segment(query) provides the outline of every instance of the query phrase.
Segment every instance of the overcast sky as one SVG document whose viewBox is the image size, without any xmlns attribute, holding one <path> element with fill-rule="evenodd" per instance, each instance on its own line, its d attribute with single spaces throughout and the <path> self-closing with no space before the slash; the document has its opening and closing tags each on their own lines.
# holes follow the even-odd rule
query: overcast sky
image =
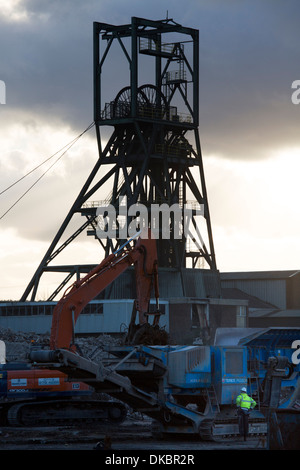
<svg viewBox="0 0 300 470">
<path fill-rule="evenodd" d="M 177 23 L 200 30 L 200 133 L 218 269 L 222 271 L 239 271 L 300 269 L 299 235 L 300 231 L 300 106 L 292 103 L 292 82 L 300 79 L 300 0 L 187 0 L 183 2 L 168 0 L 21 0 L 0 0 L 0 79 L 6 84 L 6 104 L 0 104 L 0 192 L 77 137 L 93 120 L 92 34 L 94 21 L 116 24 L 129 24 L 132 16 L 155 19 L 173 18 Z M 41 180 L 8 213 L 4 214 L 50 165 L 52 160 L 0 196 L 0 258 L 1 268 L 0 299 L 19 299 L 61 223 L 97 159 L 97 145 L 93 129 L 81 138 Z M 73 264 L 79 250 L 83 262 L 99 262 L 98 244 L 84 235 L 82 242 L 74 243 L 60 261 Z M 40 296 L 46 298 L 55 287 L 55 280 L 49 280 Z M 117 72 L 111 77 L 112 85 L 123 88 L 122 78 Z"/>
</svg>

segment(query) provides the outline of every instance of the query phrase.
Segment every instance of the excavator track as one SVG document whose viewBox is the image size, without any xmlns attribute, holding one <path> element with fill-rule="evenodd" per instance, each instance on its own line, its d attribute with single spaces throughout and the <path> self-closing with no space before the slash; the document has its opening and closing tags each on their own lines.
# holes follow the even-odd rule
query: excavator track
<svg viewBox="0 0 300 470">
<path fill-rule="evenodd" d="M 239 436 L 239 429 L 238 420 L 222 420 L 204 419 L 201 423 L 199 427 L 199 435 L 202 440 L 209 441 L 213 441 L 217 442 L 221 440 L 234 437 Z M 258 419 L 257 418 L 249 421 L 249 437 L 260 436 L 266 435 L 267 431 L 267 426 L 266 422 L 264 418 Z"/>
<path fill-rule="evenodd" d="M 50 401 L 32 402 L 26 402 L 16 403 L 10 406 L 7 411 L 7 424 L 11 426 L 53 426 L 62 425 L 89 424 L 118 423 L 123 422 L 126 417 L 127 411 L 124 404 L 117 402 L 107 402 L 75 400 L 48 400 Z"/>
</svg>

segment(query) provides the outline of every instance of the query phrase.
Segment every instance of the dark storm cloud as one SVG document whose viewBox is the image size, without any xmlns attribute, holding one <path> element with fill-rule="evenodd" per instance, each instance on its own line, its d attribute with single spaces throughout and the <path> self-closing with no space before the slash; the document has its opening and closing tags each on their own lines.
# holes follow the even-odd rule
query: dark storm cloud
<svg viewBox="0 0 300 470">
<path fill-rule="evenodd" d="M 64 7 L 61 12 L 55 2 L 49 2 L 47 9 L 45 2 L 24 2 L 28 7 L 40 6 L 34 10 L 34 16 L 29 7 L 29 18 L 28 22 L 2 23 L 0 34 L 2 75 L 7 85 L 7 106 L 11 108 L 30 110 L 35 113 L 47 116 L 49 120 L 60 118 L 80 127 L 92 121 L 91 107 L 92 99 L 91 71 L 92 65 L 91 40 L 91 24 L 83 20 L 81 26 L 79 19 L 72 14 L 68 15 L 63 1 Z"/>
<path fill-rule="evenodd" d="M 230 8 L 230 2 L 222 2 L 217 12 L 212 10 L 208 11 L 201 29 L 203 33 L 200 62 L 202 79 L 201 84 L 201 126 L 204 141 L 208 151 L 236 158 L 260 158 L 269 154 L 270 150 L 278 147 L 299 145 L 299 128 L 300 110 L 291 104 L 291 83 L 296 77 L 300 77 L 299 28 L 296 18 L 300 16 L 300 5 L 295 1 L 263 1 L 259 2 L 231 2 L 235 5 Z"/>
<path fill-rule="evenodd" d="M 181 3 L 155 0 L 150 3 L 136 0 L 127 2 L 121 0 L 101 1 L 91 0 L 84 2 L 77 0 L 25 0 L 21 3 L 26 9 L 29 21 L 11 22 L 2 20 L 0 32 L 1 77 L 7 84 L 7 106 L 29 110 L 52 120 L 60 119 L 81 130 L 93 120 L 92 71 L 92 22 L 97 21 L 118 24 L 130 23 L 132 15 L 161 20 L 167 14 L 177 22 L 200 30 L 200 108 L 201 136 L 205 152 L 221 154 L 231 158 L 261 158 L 271 148 L 286 145 L 297 146 L 300 110 L 291 103 L 291 82 L 300 78 L 299 41 L 299 28 L 297 23 L 300 11 L 298 0 L 235 0 L 187 1 L 183 7 Z M 114 67 L 108 82 L 112 89 L 120 89 L 126 84 L 118 66 L 121 50 L 115 50 Z M 114 96 L 106 96 L 109 101 Z"/>
</svg>

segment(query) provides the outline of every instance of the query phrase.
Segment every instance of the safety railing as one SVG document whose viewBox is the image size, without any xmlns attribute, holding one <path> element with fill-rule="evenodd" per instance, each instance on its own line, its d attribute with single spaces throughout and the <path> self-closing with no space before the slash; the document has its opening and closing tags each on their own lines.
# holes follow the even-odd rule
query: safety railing
<svg viewBox="0 0 300 470">
<path fill-rule="evenodd" d="M 138 104 L 137 114 L 139 118 L 143 119 L 156 120 L 161 120 L 174 122 L 181 123 L 192 123 L 192 116 L 187 113 L 178 113 L 176 107 L 171 107 L 167 108 L 163 106 L 149 105 Z M 113 101 L 109 103 L 106 103 L 101 115 L 101 120 L 108 120 L 124 118 L 130 117 L 131 113 L 131 108 L 130 103 L 118 101 L 118 104 Z"/>
</svg>

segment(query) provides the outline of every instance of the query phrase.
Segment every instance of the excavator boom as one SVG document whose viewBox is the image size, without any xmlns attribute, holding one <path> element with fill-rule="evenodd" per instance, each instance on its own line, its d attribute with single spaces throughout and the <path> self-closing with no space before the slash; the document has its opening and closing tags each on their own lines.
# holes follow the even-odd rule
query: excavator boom
<svg viewBox="0 0 300 470">
<path fill-rule="evenodd" d="M 83 278 L 75 283 L 67 290 L 62 298 L 57 304 L 53 313 L 50 341 L 50 349 L 75 349 L 74 342 L 74 331 L 76 322 L 80 314 L 86 305 L 98 295 L 124 272 L 130 266 L 134 264 L 135 268 L 137 299 L 136 297 L 135 305 L 139 315 L 139 326 L 148 323 L 148 311 L 152 285 L 154 280 L 156 297 L 158 306 L 157 256 L 156 241 L 150 231 L 140 233 L 140 236 L 135 246 L 131 246 L 130 242 L 137 237 L 134 237 L 125 244 L 117 251 L 106 258 Z M 156 315 L 154 320 L 157 324 L 159 316 Z"/>
</svg>

